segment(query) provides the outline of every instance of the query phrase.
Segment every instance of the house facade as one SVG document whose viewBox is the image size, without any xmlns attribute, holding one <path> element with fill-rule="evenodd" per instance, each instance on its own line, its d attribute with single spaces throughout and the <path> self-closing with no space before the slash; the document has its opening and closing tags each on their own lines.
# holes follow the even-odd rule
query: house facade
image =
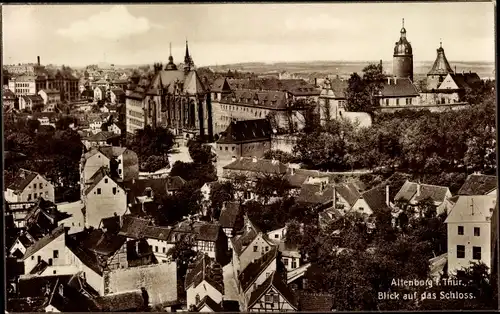
<svg viewBox="0 0 500 314">
<path fill-rule="evenodd" d="M 96 101 L 100 101 L 105 99 L 106 97 L 106 88 L 102 86 L 98 86 L 94 88 L 94 100 Z"/>
<path fill-rule="evenodd" d="M 35 109 L 36 108 L 43 108 L 44 104 L 43 103 L 43 99 L 38 95 L 23 95 L 19 97 L 19 109 L 22 110 L 26 109 L 27 110 L 31 111 Z"/>
<path fill-rule="evenodd" d="M 13 181 L 9 182 L 6 182 L 6 191 L 3 193 L 6 201 L 15 203 L 22 202 L 29 202 L 34 201 L 40 197 L 52 202 L 54 202 L 55 197 L 54 186 L 40 174 L 22 168 L 17 174 Z"/>
<path fill-rule="evenodd" d="M 251 295 L 248 303 L 247 310 L 250 312 L 295 312 L 298 310 L 296 298 L 293 293 L 282 280 L 277 272 L 273 272 Z"/>
<path fill-rule="evenodd" d="M 491 263 L 492 251 L 491 252 L 493 238 L 492 237 L 492 218 L 496 209 L 496 196 L 484 195 L 476 196 L 459 196 L 457 201 L 451 211 L 445 222 L 447 224 L 448 252 L 448 274 L 455 274 L 464 268 L 470 267 L 472 263 L 477 263 L 481 262 L 490 268 L 492 267 Z"/>
</svg>

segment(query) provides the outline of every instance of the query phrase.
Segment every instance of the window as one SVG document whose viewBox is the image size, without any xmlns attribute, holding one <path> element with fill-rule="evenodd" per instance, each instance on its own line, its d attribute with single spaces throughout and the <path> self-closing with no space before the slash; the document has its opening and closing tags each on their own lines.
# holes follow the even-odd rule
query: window
<svg viewBox="0 0 500 314">
<path fill-rule="evenodd" d="M 293 259 L 291 264 L 291 268 L 293 269 L 297 268 L 297 261 L 296 263 L 295 259 Z"/>
<path fill-rule="evenodd" d="M 481 260 L 481 247 L 479 247 L 473 246 L 473 259 L 476 260 Z"/>
<path fill-rule="evenodd" d="M 50 258 L 48 260 L 48 265 L 51 266 L 53 265 L 53 260 L 54 259 Z"/>
<path fill-rule="evenodd" d="M 458 226 L 458 235 L 464 235 L 464 227 L 462 226 Z"/>
<path fill-rule="evenodd" d="M 59 257 L 59 253 L 58 250 L 54 250 L 53 253 L 53 258 L 58 258 Z"/>
<path fill-rule="evenodd" d="M 279 303 L 279 296 L 280 295 L 277 294 L 273 295 L 273 303 Z"/>
<path fill-rule="evenodd" d="M 283 264 L 286 266 L 288 266 L 288 258 L 284 258 L 283 260 Z"/>
<path fill-rule="evenodd" d="M 112 191 L 114 196 L 115 194 L 116 196 L 117 190 L 117 188 L 115 187 L 113 187 Z"/>
<path fill-rule="evenodd" d="M 166 253 L 166 248 L 164 246 L 162 249 L 163 254 L 164 253 Z"/>
<path fill-rule="evenodd" d="M 386 99 L 385 102 L 386 102 L 386 106 L 389 106 L 389 99 Z"/>
<path fill-rule="evenodd" d="M 106 177 L 105 179 L 105 183 L 108 183 L 108 179 Z"/>
<path fill-rule="evenodd" d="M 100 195 L 101 193 L 101 189 L 99 188 L 97 188 L 97 194 Z"/>
<path fill-rule="evenodd" d="M 41 260 L 41 256 L 37 256 L 37 261 L 40 262 Z"/>
<path fill-rule="evenodd" d="M 34 260 L 34 256 L 31 256 L 31 260 Z"/>
<path fill-rule="evenodd" d="M 474 227 L 474 236 L 480 236 L 480 228 L 478 227 Z"/>
<path fill-rule="evenodd" d="M 163 264 L 164 263 L 168 262 L 166 260 L 162 260 Z"/>
<path fill-rule="evenodd" d="M 266 294 L 265 297 L 265 303 L 272 303 L 272 295 L 270 295 Z"/>
<path fill-rule="evenodd" d="M 255 282 L 253 285 L 253 289 L 254 291 L 257 287 L 257 285 Z"/>
<path fill-rule="evenodd" d="M 457 258 L 465 258 L 465 246 L 463 245 L 457 245 Z"/>
<path fill-rule="evenodd" d="M 232 148 L 232 151 L 236 150 L 235 149 L 234 145 Z"/>
<path fill-rule="evenodd" d="M 34 199 L 38 198 L 37 197 L 37 193 L 34 193 Z"/>
<path fill-rule="evenodd" d="M 258 250 L 258 246 L 254 246 L 253 248 L 253 252 L 257 252 Z"/>
<path fill-rule="evenodd" d="M 31 199 L 31 194 L 28 194 L 28 196 L 27 200 L 30 201 Z"/>
<path fill-rule="evenodd" d="M 53 274 L 55 275 L 56 274 L 56 270 L 53 270 Z"/>
<path fill-rule="evenodd" d="M 45 191 L 45 196 L 48 197 L 48 193 L 49 195 L 48 191 Z"/>
<path fill-rule="evenodd" d="M 222 151 L 222 147 L 220 147 L 221 152 Z"/>
<path fill-rule="evenodd" d="M 228 151 L 228 147 L 226 145 L 225 150 L 226 151 Z"/>
<path fill-rule="evenodd" d="M 155 246 L 155 252 L 158 252 L 158 246 Z"/>
<path fill-rule="evenodd" d="M 399 100 L 400 99 L 396 98 L 396 106 L 400 105 L 399 104 Z"/>
<path fill-rule="evenodd" d="M 265 249 L 266 252 L 270 251 L 269 250 L 269 246 L 266 246 Z"/>
<path fill-rule="evenodd" d="M 277 234 L 274 235 L 275 238 L 279 238 L 279 235 Z"/>
<path fill-rule="evenodd" d="M 39 188 L 42 189 L 43 187 L 43 183 L 39 183 Z"/>
<path fill-rule="evenodd" d="M 266 272 L 266 277 L 267 279 L 270 275 L 270 273 L 268 272 Z"/>
</svg>

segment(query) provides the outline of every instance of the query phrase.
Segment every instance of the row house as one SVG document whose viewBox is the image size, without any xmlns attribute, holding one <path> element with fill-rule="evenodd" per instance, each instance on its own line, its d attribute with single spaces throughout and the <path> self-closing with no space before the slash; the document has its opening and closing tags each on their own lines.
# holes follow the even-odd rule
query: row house
<svg viewBox="0 0 500 314">
<path fill-rule="evenodd" d="M 36 109 L 42 109 L 44 106 L 43 98 L 41 96 L 37 95 L 23 95 L 19 97 L 19 110 L 27 110 L 32 111 Z"/>
<path fill-rule="evenodd" d="M 251 294 L 247 306 L 247 311 L 252 312 L 295 312 L 299 310 L 297 298 L 292 290 L 286 284 L 278 272 L 273 271 L 262 284 L 260 284 Z"/>
<path fill-rule="evenodd" d="M 16 96 L 17 97 L 28 95 L 36 95 L 37 93 L 35 78 L 35 76 L 23 75 L 22 76 L 14 77 L 9 80 L 8 85 L 8 89 L 12 91 Z"/>
<path fill-rule="evenodd" d="M 391 111 L 406 109 L 414 109 L 420 107 L 420 94 L 418 89 L 409 78 L 404 78 L 390 77 L 382 83 L 381 89 L 377 97 L 381 111 Z"/>
<path fill-rule="evenodd" d="M 60 91 L 47 89 L 47 90 L 41 89 L 43 90 L 38 91 L 38 95 L 43 98 L 44 106 L 44 111 L 55 111 L 56 106 L 61 102 L 61 98 Z"/>
<path fill-rule="evenodd" d="M 20 169 L 12 180 L 6 180 L 6 189 L 4 193 L 5 200 L 9 202 L 29 202 L 37 200 L 40 196 L 47 200 L 53 202 L 55 198 L 54 187 L 52 183 L 38 173 L 24 169 Z"/>
<path fill-rule="evenodd" d="M 2 101 L 3 109 L 6 110 L 14 109 L 15 108 L 16 100 L 16 96 L 14 92 L 7 88 L 3 88 L 2 95 Z"/>
<path fill-rule="evenodd" d="M 265 153 L 271 149 L 271 137 L 273 133 L 269 120 L 265 119 L 256 119 L 254 120 L 232 121 L 227 128 L 221 135 L 216 144 L 217 160 L 231 160 L 232 158 L 249 157 L 263 158 Z"/>
<path fill-rule="evenodd" d="M 237 202 L 226 202 L 223 206 L 219 218 L 219 223 L 221 226 L 228 239 L 228 247 L 232 250 L 232 244 L 231 239 L 235 236 L 237 232 L 241 230 L 244 225 L 244 211 L 241 205 Z"/>
<path fill-rule="evenodd" d="M 185 278 L 185 289 L 187 297 L 187 307 L 190 311 L 203 308 L 202 301 L 209 306 L 215 302 L 217 308 L 221 308 L 224 294 L 224 281 L 222 271 L 222 266 L 213 259 L 209 257 L 205 254 L 199 253 L 196 260 L 190 266 Z"/>
<path fill-rule="evenodd" d="M 156 178 L 138 179 L 125 183 L 125 187 L 127 191 L 129 204 L 152 202 L 156 199 L 157 200 L 162 197 L 168 195 L 170 196 L 174 194 L 186 184 L 185 180 L 178 176 L 170 176 L 163 178 Z"/>
<path fill-rule="evenodd" d="M 452 196 L 452 195 L 448 187 L 425 184 L 422 184 L 418 182 L 412 182 L 407 180 L 403 185 L 396 195 L 394 199 L 395 202 L 403 202 L 415 208 L 416 215 L 418 215 L 418 203 L 429 199 L 436 207 L 437 215 L 450 212 L 451 204 L 449 200 Z"/>
</svg>

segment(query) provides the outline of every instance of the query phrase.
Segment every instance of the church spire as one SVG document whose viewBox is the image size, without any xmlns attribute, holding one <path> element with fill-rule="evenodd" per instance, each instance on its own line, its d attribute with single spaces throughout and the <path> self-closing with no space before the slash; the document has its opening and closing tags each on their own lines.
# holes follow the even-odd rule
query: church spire
<svg viewBox="0 0 500 314">
<path fill-rule="evenodd" d="M 402 27 L 400 32 L 401 34 L 401 38 L 406 38 L 406 30 L 404 26 L 404 18 L 402 18 Z"/>
<path fill-rule="evenodd" d="M 177 68 L 174 62 L 172 54 L 172 46 L 170 42 L 169 44 L 169 61 L 165 68 L 165 70 L 177 70 Z"/>
<path fill-rule="evenodd" d="M 190 69 L 195 66 L 194 65 L 192 58 L 189 53 L 188 42 L 187 38 L 186 40 L 186 45 L 184 61 L 184 67 L 186 71 L 192 70 Z"/>
</svg>

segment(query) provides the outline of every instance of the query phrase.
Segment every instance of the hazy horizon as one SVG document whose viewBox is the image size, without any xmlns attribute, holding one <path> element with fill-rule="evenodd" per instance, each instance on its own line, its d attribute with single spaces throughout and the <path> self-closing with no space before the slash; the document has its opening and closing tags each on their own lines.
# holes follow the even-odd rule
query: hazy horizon
<svg viewBox="0 0 500 314">
<path fill-rule="evenodd" d="M 403 17 L 408 39 L 412 44 L 415 63 L 433 61 L 441 40 L 449 61 L 460 62 L 495 62 L 494 35 L 494 5 L 490 2 L 438 2 L 434 3 L 334 3 L 210 4 L 82 5 L 2 5 L 3 31 L 3 64 L 36 62 L 36 57 L 40 55 L 42 64 L 65 64 L 79 67 L 91 64 L 104 63 L 121 65 L 136 64 L 149 64 L 159 61 L 164 63 L 168 61 L 170 42 L 172 46 L 172 54 L 176 63 L 182 62 L 185 49 L 185 39 L 189 39 L 189 49 L 196 65 L 200 67 L 255 62 L 275 63 L 316 62 L 362 62 L 382 60 L 391 61 L 395 41 L 399 39 Z"/>
</svg>

